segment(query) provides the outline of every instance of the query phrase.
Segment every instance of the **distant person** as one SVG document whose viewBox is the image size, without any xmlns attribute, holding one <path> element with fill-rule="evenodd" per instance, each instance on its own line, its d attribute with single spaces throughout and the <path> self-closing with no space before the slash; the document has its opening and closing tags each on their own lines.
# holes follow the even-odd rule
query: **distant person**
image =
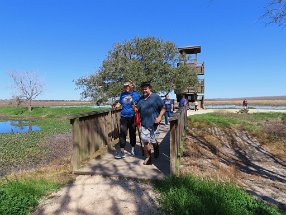
<svg viewBox="0 0 286 215">
<path fill-rule="evenodd" d="M 179 102 L 179 109 L 182 108 L 186 108 L 187 104 L 187 100 L 186 100 L 184 95 L 181 95 Z"/>
<path fill-rule="evenodd" d="M 166 95 L 165 99 L 163 100 L 165 107 L 166 110 L 165 115 L 165 125 L 168 125 L 168 118 L 172 116 L 173 116 L 174 103 L 173 100 L 170 99 L 169 95 Z"/>
<path fill-rule="evenodd" d="M 198 103 L 197 99 L 194 103 L 194 110 L 197 111 L 198 109 Z"/>
<path fill-rule="evenodd" d="M 145 159 L 143 163 L 145 165 L 152 165 L 151 152 L 151 144 L 153 145 L 154 153 L 155 158 L 159 157 L 159 144 L 158 140 L 159 134 L 159 126 L 163 116 L 165 113 L 165 106 L 163 101 L 158 94 L 152 92 L 152 85 L 148 82 L 143 82 L 141 85 L 142 95 L 140 99 L 137 104 L 138 112 L 139 110 L 141 121 L 141 139 L 144 145 L 145 155 Z"/>
<path fill-rule="evenodd" d="M 112 108 L 116 108 L 120 106 L 122 106 L 120 122 L 120 139 L 119 137 L 120 150 L 116 152 L 115 158 L 117 159 L 124 158 L 125 156 L 124 152 L 126 144 L 126 140 L 127 132 L 129 129 L 129 133 L 131 148 L 131 156 L 135 156 L 136 134 L 136 126 L 134 122 L 134 117 L 135 113 L 133 109 L 133 105 L 137 103 L 139 100 L 141 95 L 136 91 L 134 90 L 134 86 L 132 82 L 128 81 L 129 82 L 125 82 L 123 87 L 123 91 L 120 96 L 120 99 L 117 105 Z"/>
<path fill-rule="evenodd" d="M 246 99 L 244 99 L 243 102 L 243 109 L 247 109 L 248 107 L 248 103 Z"/>
</svg>

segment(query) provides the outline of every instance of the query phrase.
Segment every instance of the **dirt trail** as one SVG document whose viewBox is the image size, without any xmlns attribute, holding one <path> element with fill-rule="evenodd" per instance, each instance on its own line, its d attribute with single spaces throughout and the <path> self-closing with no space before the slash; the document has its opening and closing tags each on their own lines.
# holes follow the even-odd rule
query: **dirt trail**
<svg viewBox="0 0 286 215">
<path fill-rule="evenodd" d="M 235 183 L 242 187 L 250 193 L 255 196 L 281 208 L 286 211 L 286 162 L 279 159 L 272 154 L 265 148 L 253 137 L 247 131 L 236 129 L 221 129 L 216 127 L 199 129 L 192 128 L 187 131 L 187 142 L 181 164 L 181 169 L 182 173 L 189 172 L 195 172 L 197 175 L 210 177 L 225 181 L 230 181 Z"/>
<path fill-rule="evenodd" d="M 42 202 L 33 215 L 61 215 L 65 214 L 74 215 L 104 215 L 111 214 L 121 215 L 129 214 L 127 215 L 148 214 L 159 214 L 157 205 L 155 201 L 155 194 L 151 185 L 147 183 L 141 183 L 137 181 L 117 178 L 113 177 L 93 176 L 78 176 L 74 183 L 66 186 L 58 192 L 53 194 L 49 199 Z"/>
</svg>

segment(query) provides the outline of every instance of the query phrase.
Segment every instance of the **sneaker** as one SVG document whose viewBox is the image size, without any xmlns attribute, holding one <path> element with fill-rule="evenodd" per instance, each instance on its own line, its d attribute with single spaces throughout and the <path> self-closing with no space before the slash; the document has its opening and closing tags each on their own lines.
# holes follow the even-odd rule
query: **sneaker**
<svg viewBox="0 0 286 215">
<path fill-rule="evenodd" d="M 151 157 L 152 156 L 148 157 L 144 160 L 143 165 L 152 165 L 152 162 Z"/>
<path fill-rule="evenodd" d="M 131 156 L 135 157 L 136 153 L 134 149 L 132 150 L 131 151 Z"/>
<path fill-rule="evenodd" d="M 116 152 L 115 158 L 118 159 L 125 158 L 125 156 L 124 152 L 118 151 L 120 152 Z"/>
</svg>

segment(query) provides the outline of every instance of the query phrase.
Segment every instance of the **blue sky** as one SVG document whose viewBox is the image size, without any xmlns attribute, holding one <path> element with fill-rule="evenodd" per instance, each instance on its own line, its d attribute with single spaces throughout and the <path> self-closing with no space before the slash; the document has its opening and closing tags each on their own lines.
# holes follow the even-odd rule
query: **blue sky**
<svg viewBox="0 0 286 215">
<path fill-rule="evenodd" d="M 137 37 L 153 36 L 167 41 L 172 41 L 179 47 L 191 45 L 198 45 L 202 46 L 202 52 L 197 56 L 200 62 L 205 61 L 205 70 L 206 98 L 225 98 L 259 96 L 273 96 L 286 95 L 286 28 L 280 28 L 274 25 L 266 26 L 260 18 L 268 1 L 264 0 L 241 0 L 237 1 L 217 0 L 184 0 L 174 1 L 166 0 L 162 1 L 150 0 L 138 1 L 124 0 L 120 1 L 73 0 L 0 0 L 0 78 L 0 99 L 9 99 L 13 96 L 12 83 L 8 75 L 10 71 L 19 72 L 30 71 L 37 72 L 45 84 L 45 92 L 36 99 L 80 99 L 80 91 L 75 89 L 74 80 L 95 72 L 99 67 L 115 43 L 125 41 Z"/>
</svg>

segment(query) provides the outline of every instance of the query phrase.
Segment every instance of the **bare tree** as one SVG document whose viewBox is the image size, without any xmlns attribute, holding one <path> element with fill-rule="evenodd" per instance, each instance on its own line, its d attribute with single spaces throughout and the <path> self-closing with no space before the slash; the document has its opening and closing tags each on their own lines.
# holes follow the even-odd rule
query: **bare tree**
<svg viewBox="0 0 286 215">
<path fill-rule="evenodd" d="M 13 100 L 14 100 L 16 105 L 19 106 L 21 105 L 23 101 L 20 96 L 16 96 L 18 95 L 14 96 L 13 95 Z"/>
<path fill-rule="evenodd" d="M 278 26 L 285 27 L 286 25 L 286 0 L 270 0 L 270 1 L 265 8 L 265 12 L 262 17 L 266 20 L 268 24 L 277 24 Z"/>
<path fill-rule="evenodd" d="M 32 100 L 33 100 L 40 95 L 43 91 L 43 84 L 40 80 L 37 74 L 37 73 L 28 71 L 23 73 L 11 72 L 9 74 L 10 78 L 12 79 L 16 90 L 18 95 L 16 96 L 27 101 L 28 101 L 29 105 L 28 108 L 31 113 L 32 109 Z"/>
</svg>

